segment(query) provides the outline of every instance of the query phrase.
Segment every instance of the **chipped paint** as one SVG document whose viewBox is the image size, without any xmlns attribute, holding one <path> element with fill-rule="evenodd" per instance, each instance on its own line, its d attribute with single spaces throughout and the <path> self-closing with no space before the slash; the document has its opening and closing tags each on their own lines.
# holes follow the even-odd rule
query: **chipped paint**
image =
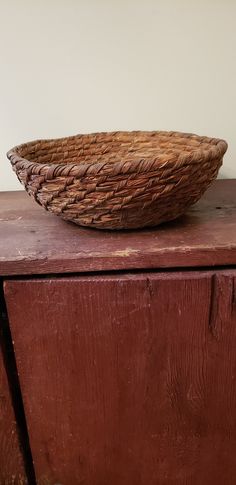
<svg viewBox="0 0 236 485">
<path fill-rule="evenodd" d="M 140 252 L 139 250 L 131 248 L 127 247 L 129 248 L 127 248 L 123 250 L 117 250 L 111 253 L 111 256 L 117 256 L 128 257 L 132 254 L 136 254 Z"/>
</svg>

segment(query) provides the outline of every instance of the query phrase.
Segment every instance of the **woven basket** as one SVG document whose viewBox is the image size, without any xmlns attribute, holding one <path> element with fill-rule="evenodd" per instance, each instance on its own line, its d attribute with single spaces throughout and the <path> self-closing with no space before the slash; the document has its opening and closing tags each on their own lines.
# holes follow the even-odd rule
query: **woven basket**
<svg viewBox="0 0 236 485">
<path fill-rule="evenodd" d="M 165 221 L 173 220 L 185 212 L 191 205 L 197 201 L 215 178 L 222 163 L 223 156 L 227 149 L 227 143 L 222 140 L 175 132 L 137 132 L 119 132 L 82 135 L 53 140 L 41 140 L 23 144 L 10 150 L 7 155 L 19 179 L 31 196 L 47 210 L 79 225 L 108 229 L 117 229 L 138 228 L 157 225 Z"/>
</svg>

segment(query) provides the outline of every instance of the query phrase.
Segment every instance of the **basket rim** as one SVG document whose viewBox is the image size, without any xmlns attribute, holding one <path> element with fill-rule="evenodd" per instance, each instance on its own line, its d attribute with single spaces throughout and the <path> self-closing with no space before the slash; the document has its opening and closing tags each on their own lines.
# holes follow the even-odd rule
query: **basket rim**
<svg viewBox="0 0 236 485">
<path fill-rule="evenodd" d="M 19 170 L 26 170 L 29 175 L 44 175 L 48 180 L 58 176 L 72 176 L 77 177 L 87 175 L 96 175 L 99 173 L 108 175 L 133 173 L 137 171 L 140 173 L 162 168 L 167 165 L 169 168 L 180 167 L 186 164 L 202 163 L 207 160 L 221 159 L 227 150 L 228 146 L 227 142 L 223 139 L 206 137 L 190 133 L 175 131 L 152 131 L 137 130 L 133 131 L 121 131 L 99 132 L 78 134 L 71 136 L 55 138 L 33 140 L 16 146 L 10 149 L 6 154 L 16 172 Z M 81 138 L 91 136 L 107 135 L 109 136 L 119 134 L 134 136 L 137 135 L 151 136 L 155 134 L 168 137 L 173 139 L 180 136 L 186 139 L 186 146 L 188 146 L 187 140 L 192 138 L 201 140 L 209 144 L 209 148 L 194 148 L 189 152 L 180 151 L 176 153 L 176 159 L 161 161 L 161 156 L 151 157 L 140 157 L 140 159 L 128 161 L 123 156 L 123 160 L 111 162 L 108 161 L 104 162 L 99 161 L 95 162 L 85 161 L 78 164 L 71 162 L 44 163 L 35 161 L 31 161 L 21 156 L 18 152 L 23 148 L 33 146 L 39 143 L 49 143 L 62 142 L 80 137 Z"/>
</svg>

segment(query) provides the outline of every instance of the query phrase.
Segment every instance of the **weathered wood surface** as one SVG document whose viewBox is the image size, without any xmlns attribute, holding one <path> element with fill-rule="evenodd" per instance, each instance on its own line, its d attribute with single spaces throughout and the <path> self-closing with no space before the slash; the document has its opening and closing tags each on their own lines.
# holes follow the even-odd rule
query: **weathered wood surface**
<svg viewBox="0 0 236 485">
<path fill-rule="evenodd" d="M 230 271 L 127 275 L 46 279 L 27 281 L 6 281 L 5 291 L 37 478 L 41 483 L 71 485 L 171 485 L 235 485 L 236 479 L 236 271 Z"/>
<path fill-rule="evenodd" d="M 24 466 L 22 452 L 20 445 L 17 427 L 13 407 L 6 370 L 6 364 L 5 360 L 7 351 L 3 327 L 5 324 L 2 317 L 1 304 L 0 300 L 0 485 L 26 485 L 27 481 Z"/>
<path fill-rule="evenodd" d="M 0 275 L 41 274 L 101 271 L 130 269 L 227 265 L 236 265 L 236 180 L 218 180 L 208 191 L 199 203 L 190 210 L 188 214 L 175 222 L 171 223 L 149 230 L 125 232 L 107 232 L 81 228 L 71 223 L 66 223 L 55 216 L 46 212 L 23 192 L 0 193 Z"/>
</svg>

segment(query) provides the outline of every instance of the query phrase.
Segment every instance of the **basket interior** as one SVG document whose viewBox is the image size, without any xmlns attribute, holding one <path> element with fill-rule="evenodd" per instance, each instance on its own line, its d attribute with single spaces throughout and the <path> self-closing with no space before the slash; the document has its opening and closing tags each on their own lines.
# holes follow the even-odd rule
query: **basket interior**
<svg viewBox="0 0 236 485">
<path fill-rule="evenodd" d="M 183 134 L 175 132 L 115 132 L 111 133 L 100 133 L 85 135 L 81 135 L 53 140 L 40 140 L 21 145 L 17 150 L 19 156 L 35 163 L 52 164 L 71 163 L 75 164 L 86 163 L 95 163 L 101 161 L 108 163 L 113 163 L 119 160 L 134 161 L 142 159 L 158 159 L 162 162 L 164 157 L 170 161 L 181 153 L 190 153 L 198 151 L 206 152 L 210 149 L 212 145 L 216 145 L 219 140 L 195 135 Z"/>
</svg>

